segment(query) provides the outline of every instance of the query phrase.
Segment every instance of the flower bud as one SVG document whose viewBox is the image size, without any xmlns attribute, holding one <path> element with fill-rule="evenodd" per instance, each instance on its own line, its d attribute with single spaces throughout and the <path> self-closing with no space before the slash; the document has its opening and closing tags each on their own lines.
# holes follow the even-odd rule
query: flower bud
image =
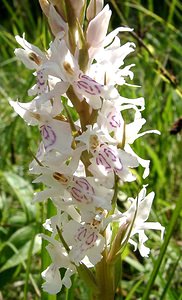
<svg viewBox="0 0 182 300">
<path fill-rule="evenodd" d="M 70 0 L 71 6 L 73 7 L 75 14 L 76 18 L 78 18 L 79 20 L 81 13 L 81 11 L 84 5 L 85 1 L 86 0 Z"/>
<path fill-rule="evenodd" d="M 107 260 L 108 263 L 112 263 L 117 257 L 118 252 L 121 250 L 123 240 L 125 239 L 125 236 L 127 232 L 128 228 L 130 224 L 130 222 L 126 219 L 122 224 L 119 229 L 114 239 L 112 244 L 111 249 L 108 255 Z"/>
<path fill-rule="evenodd" d="M 54 6 L 55 6 L 56 9 L 59 14 L 64 20 L 65 22 L 66 20 L 65 8 L 64 1 L 56 0 L 49 0 L 50 3 Z"/>
<path fill-rule="evenodd" d="M 97 14 L 98 16 L 98 13 L 102 10 L 103 6 L 103 0 L 91 0 L 88 6 L 86 16 L 88 21 L 92 20 Z"/>
<path fill-rule="evenodd" d="M 47 0 L 39 0 L 39 3 L 43 12 L 46 16 L 47 18 L 49 16 L 49 12 L 50 4 Z"/>
<path fill-rule="evenodd" d="M 106 5 L 102 11 L 93 19 L 90 22 L 88 26 L 87 33 L 87 41 L 89 46 L 96 47 L 103 41 L 106 35 L 108 29 L 109 21 L 111 16 L 111 12 L 108 5 Z"/>
<path fill-rule="evenodd" d="M 58 33 L 62 32 L 67 32 L 67 24 L 63 19 L 61 16 L 56 10 L 52 4 L 51 4 L 46 0 L 39 0 L 40 5 L 42 9 L 42 10 L 48 19 L 49 24 L 52 32 L 55 37 Z"/>
</svg>

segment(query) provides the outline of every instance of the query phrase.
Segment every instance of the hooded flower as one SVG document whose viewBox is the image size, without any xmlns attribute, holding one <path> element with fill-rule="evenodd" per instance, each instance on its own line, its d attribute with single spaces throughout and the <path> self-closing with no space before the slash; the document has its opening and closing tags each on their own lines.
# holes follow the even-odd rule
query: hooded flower
<svg viewBox="0 0 182 300">
<path fill-rule="evenodd" d="M 51 264 L 47 269 L 42 272 L 42 276 L 45 281 L 42 286 L 43 290 L 49 293 L 50 294 L 57 294 L 62 288 L 63 284 L 66 288 L 70 288 L 71 284 L 71 282 L 70 278 L 76 271 L 76 269 L 74 265 L 71 261 L 68 254 L 65 249 L 61 244 L 61 243 L 51 237 L 45 236 L 47 235 L 42 234 L 41 237 L 45 239 L 51 243 L 46 247 L 46 248 L 52 260 Z M 62 268 L 66 270 L 64 275 L 62 279 L 60 273 L 60 268 Z"/>
<path fill-rule="evenodd" d="M 124 224 L 126 220 L 131 224 L 133 223 L 131 232 L 130 233 L 128 242 L 129 241 L 133 246 L 136 251 L 137 247 L 142 257 L 148 257 L 149 253 L 150 253 L 150 249 L 146 246 L 144 244 L 148 239 L 148 238 L 145 233 L 145 230 L 151 229 L 152 230 L 160 230 L 161 232 L 161 238 L 162 240 L 165 228 L 158 222 L 147 222 L 151 209 L 152 204 L 154 197 L 154 192 L 152 192 L 147 195 L 146 194 L 146 189 L 144 186 L 143 188 L 135 199 L 131 198 L 127 199 L 132 202 L 130 207 L 126 212 L 122 214 L 119 223 L 121 227 L 124 221 Z M 138 234 L 138 243 L 133 240 L 134 235 L 135 235 Z"/>
</svg>

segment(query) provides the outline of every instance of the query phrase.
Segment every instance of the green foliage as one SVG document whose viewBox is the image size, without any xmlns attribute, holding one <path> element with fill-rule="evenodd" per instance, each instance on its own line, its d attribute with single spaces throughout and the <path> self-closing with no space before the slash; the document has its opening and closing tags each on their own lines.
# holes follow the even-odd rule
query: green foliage
<svg viewBox="0 0 182 300">
<path fill-rule="evenodd" d="M 127 59 L 127 63 L 135 63 L 135 79 L 131 82 L 142 87 L 122 87 L 120 91 L 124 97 L 137 97 L 144 96 L 146 103 L 146 109 L 143 116 L 147 119 L 146 130 L 154 128 L 160 130 L 161 136 L 148 135 L 136 141 L 134 145 L 136 151 L 141 157 L 151 160 L 151 174 L 146 180 L 142 180 L 142 169 L 138 168 L 137 183 L 122 186 L 122 192 L 129 196 L 135 196 L 142 184 L 149 183 L 149 189 L 154 190 L 156 194 L 151 219 L 159 222 L 166 227 L 166 233 L 162 244 L 157 233 L 149 232 L 151 239 L 147 242 L 152 249 L 152 255 L 146 260 L 139 257 L 138 253 L 126 248 L 123 254 L 122 273 L 122 280 L 117 291 L 116 299 L 134 300 L 139 299 L 174 300 L 181 299 L 182 274 L 179 273 L 182 266 L 181 257 L 181 234 L 182 230 L 180 220 L 182 214 L 180 201 L 182 196 L 181 184 L 182 178 L 182 166 L 181 159 L 182 137 L 181 133 L 171 136 L 170 131 L 175 121 L 182 115 L 182 89 L 180 85 L 182 78 L 181 44 L 182 36 L 181 24 L 182 20 L 182 5 L 180 0 L 165 0 L 161 1 L 143 0 L 120 1 L 110 0 L 109 3 L 113 12 L 111 29 L 121 25 L 127 25 L 135 30 L 127 34 L 121 34 L 121 40 L 123 44 L 129 40 L 137 43 L 136 51 Z M 8 103 L 9 99 L 24 101 L 31 101 L 26 93 L 35 80 L 30 71 L 15 59 L 13 51 L 17 46 L 14 35 L 22 35 L 24 31 L 28 40 L 45 50 L 50 41 L 50 35 L 38 4 L 38 0 L 30 1 L 2 0 L 0 6 L 1 10 L 0 41 L 1 46 L 0 53 L 0 109 L 1 113 L 0 124 L 0 266 L 0 298 L 8 300 L 20 299 L 40 299 L 41 288 L 40 275 L 41 269 L 40 254 L 40 243 L 36 233 L 41 231 L 42 216 L 53 210 L 49 204 L 48 209 L 31 204 L 35 187 L 31 186 L 31 179 L 27 172 L 29 163 L 32 159 L 31 152 L 36 153 L 39 137 L 36 129 L 25 126 L 23 121 L 15 115 Z M 83 282 L 75 276 L 72 288 L 68 291 L 64 291 L 56 296 L 42 294 L 41 298 L 50 300 L 59 299 L 89 299 L 90 295 Z M 44 269 L 48 264 L 49 258 L 44 254 L 43 261 Z M 121 197 L 120 203 L 121 209 L 125 204 L 125 197 Z"/>
</svg>

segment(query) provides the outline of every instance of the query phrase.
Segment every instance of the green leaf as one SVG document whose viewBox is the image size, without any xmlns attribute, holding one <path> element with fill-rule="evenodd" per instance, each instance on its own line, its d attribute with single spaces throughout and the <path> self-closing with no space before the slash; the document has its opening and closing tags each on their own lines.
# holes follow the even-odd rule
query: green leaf
<svg viewBox="0 0 182 300">
<path fill-rule="evenodd" d="M 33 191 L 32 187 L 29 182 L 25 180 L 16 174 L 11 172 L 1 172 L 0 175 L 7 183 L 11 189 L 12 194 L 14 194 L 17 198 L 26 214 L 28 222 L 29 221 L 34 220 L 36 215 L 36 208 L 34 204 L 32 204 L 33 195 Z"/>
<path fill-rule="evenodd" d="M 0 272 L 2 272 L 6 270 L 16 266 L 24 262 L 28 257 L 29 250 L 31 242 L 32 241 L 28 241 L 24 246 L 19 249 L 18 249 L 11 243 L 7 243 L 7 245 L 13 249 L 15 253 L 16 254 L 12 255 L 2 267 L 0 270 Z M 32 254 L 34 254 L 40 251 L 41 247 L 41 241 L 39 237 L 37 236 L 36 236 L 33 249 Z"/>
<path fill-rule="evenodd" d="M 16 231 L 14 234 L 12 234 L 8 241 L 9 242 L 13 244 L 18 248 L 25 244 L 26 242 L 30 240 L 33 235 L 34 235 L 36 227 L 36 224 L 31 224 L 27 226 L 25 226 L 17 230 Z"/>
</svg>

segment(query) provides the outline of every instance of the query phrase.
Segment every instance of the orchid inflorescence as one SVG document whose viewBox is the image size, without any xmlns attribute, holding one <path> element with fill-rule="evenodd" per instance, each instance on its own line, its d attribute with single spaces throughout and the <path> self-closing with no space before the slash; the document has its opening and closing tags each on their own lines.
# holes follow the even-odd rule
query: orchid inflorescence
<svg viewBox="0 0 182 300">
<path fill-rule="evenodd" d="M 52 260 L 51 265 L 41 274 L 44 280 L 43 289 L 52 295 L 59 292 L 64 284 L 68 289 L 71 285 L 71 276 L 82 269 L 82 274 L 90 273 L 94 267 L 101 266 L 103 261 L 109 266 L 114 264 L 128 242 L 146 258 L 151 250 L 145 245 L 147 238 L 144 231 L 148 229 L 155 229 L 160 230 L 163 236 L 164 228 L 157 222 L 147 222 L 154 196 L 153 191 L 147 195 L 145 185 L 135 199 L 129 198 L 130 206 L 124 213 L 117 207 L 117 196 L 118 188 L 125 182 L 131 182 L 135 180 L 133 169 L 141 165 L 144 169 L 143 178 L 147 177 L 149 173 L 149 161 L 141 158 L 135 153 L 131 146 L 136 139 L 149 132 L 160 133 L 154 130 L 139 133 L 145 121 L 140 112 L 144 109 L 144 98 L 129 99 L 120 95 L 116 86 L 127 85 L 126 78 L 133 79 L 132 64 L 124 67 L 124 60 L 127 55 L 134 51 L 135 45 L 131 42 L 121 45 L 118 35 L 120 32 L 131 31 L 129 27 L 120 27 L 107 34 L 111 13 L 108 4 L 104 8 L 102 0 L 91 0 L 87 6 L 86 0 L 71 0 L 65 1 L 39 0 L 42 9 L 48 20 L 51 31 L 54 37 L 48 50 L 42 51 L 26 41 L 24 37 L 16 36 L 16 40 L 22 47 L 15 50 L 15 55 L 24 63 L 26 67 L 33 70 L 36 78 L 36 84 L 28 91 L 28 95 L 35 97 L 32 101 L 24 103 L 16 101 L 10 101 L 11 107 L 30 125 L 39 127 L 41 139 L 36 156 L 30 165 L 30 173 L 39 175 L 33 182 L 44 184 L 47 188 L 35 194 L 34 202 L 40 202 L 50 198 L 57 210 L 57 214 L 46 221 L 43 225 L 49 234 L 41 234 L 42 238 L 48 241 L 47 250 Z M 123 111 L 133 110 L 134 120 L 127 125 L 123 117 Z M 62 268 L 67 270 L 61 278 L 60 272 Z M 99 287 L 99 279 L 96 275 L 96 286 Z M 138 234 L 138 243 L 133 237 Z M 91 282 L 94 274 L 90 278 Z"/>
</svg>

